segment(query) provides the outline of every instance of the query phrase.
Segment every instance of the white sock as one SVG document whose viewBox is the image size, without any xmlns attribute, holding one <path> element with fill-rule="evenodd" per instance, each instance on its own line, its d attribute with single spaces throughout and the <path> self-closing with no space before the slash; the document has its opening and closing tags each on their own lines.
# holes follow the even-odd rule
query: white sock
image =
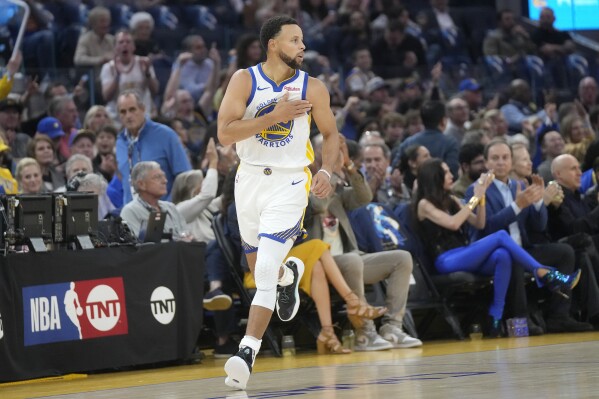
<svg viewBox="0 0 599 399">
<path fill-rule="evenodd" d="M 284 264 L 282 264 L 281 267 L 283 271 L 283 272 L 282 276 L 278 279 L 278 285 L 282 287 L 288 286 L 294 282 L 294 274 L 292 270 Z"/>
<path fill-rule="evenodd" d="M 262 340 L 258 340 L 257 338 L 247 335 L 246 334 L 240 342 L 239 346 L 240 348 L 244 346 L 250 347 L 254 352 L 254 357 L 252 362 L 252 366 L 253 365 L 255 361 L 255 357 L 256 357 L 259 351 L 261 346 Z"/>
</svg>

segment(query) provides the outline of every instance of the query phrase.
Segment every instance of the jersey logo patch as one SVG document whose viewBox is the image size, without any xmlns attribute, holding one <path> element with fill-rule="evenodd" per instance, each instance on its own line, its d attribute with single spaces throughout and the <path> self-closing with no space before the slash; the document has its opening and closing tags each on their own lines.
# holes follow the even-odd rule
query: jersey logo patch
<svg viewBox="0 0 599 399">
<path fill-rule="evenodd" d="M 282 141 L 286 140 L 290 135 L 294 125 L 294 120 L 289 120 L 291 121 L 277 123 L 263 130 L 259 135 L 263 140 L 275 142 Z M 273 102 L 259 109 L 256 114 L 256 118 L 267 114 L 273 111 L 277 103 Z"/>
</svg>

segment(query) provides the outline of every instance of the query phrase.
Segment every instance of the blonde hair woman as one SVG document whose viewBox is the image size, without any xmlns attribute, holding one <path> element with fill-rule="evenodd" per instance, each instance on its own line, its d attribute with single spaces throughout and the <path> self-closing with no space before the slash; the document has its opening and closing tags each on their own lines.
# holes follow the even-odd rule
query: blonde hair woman
<svg viewBox="0 0 599 399">
<path fill-rule="evenodd" d="M 100 129 L 106 125 L 112 125 L 113 122 L 109 115 L 107 110 L 105 106 L 99 105 L 93 105 L 87 112 L 84 119 L 83 126 L 84 129 L 88 129 L 92 131 L 97 134 Z"/>
<path fill-rule="evenodd" d="M 42 175 L 40 165 L 35 159 L 27 157 L 19 161 L 16 167 L 16 177 L 19 187 L 19 192 L 25 194 L 38 194 L 42 192 Z"/>
</svg>

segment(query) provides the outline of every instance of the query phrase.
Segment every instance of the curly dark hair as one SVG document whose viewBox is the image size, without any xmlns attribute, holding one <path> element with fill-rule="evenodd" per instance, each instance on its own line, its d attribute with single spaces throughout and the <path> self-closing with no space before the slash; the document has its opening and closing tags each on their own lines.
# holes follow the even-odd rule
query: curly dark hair
<svg viewBox="0 0 599 399">
<path fill-rule="evenodd" d="M 280 15 L 269 18 L 262 26 L 260 32 L 260 41 L 263 48 L 266 53 L 268 49 L 268 41 L 274 38 L 280 33 L 282 26 L 287 25 L 299 25 L 297 21 L 290 17 L 283 15 Z"/>
</svg>

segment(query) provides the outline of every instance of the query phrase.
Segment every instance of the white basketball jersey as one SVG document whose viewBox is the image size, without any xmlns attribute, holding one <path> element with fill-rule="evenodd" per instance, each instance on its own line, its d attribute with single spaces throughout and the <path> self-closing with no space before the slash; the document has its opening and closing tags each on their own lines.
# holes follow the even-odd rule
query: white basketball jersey
<svg viewBox="0 0 599 399">
<path fill-rule="evenodd" d="M 258 133 L 254 136 L 237 143 L 236 147 L 238 155 L 243 162 L 258 166 L 269 166 L 287 168 L 295 168 L 306 167 L 314 161 L 314 153 L 309 139 L 311 114 L 307 114 L 286 122 L 278 123 Z M 287 92 L 289 93 L 288 100 L 305 100 L 308 82 L 308 73 L 297 69 L 294 75 L 278 85 L 263 73 L 261 63 L 248 69 L 252 78 L 252 87 L 243 119 L 255 118 L 272 112 L 278 100 Z"/>
</svg>

